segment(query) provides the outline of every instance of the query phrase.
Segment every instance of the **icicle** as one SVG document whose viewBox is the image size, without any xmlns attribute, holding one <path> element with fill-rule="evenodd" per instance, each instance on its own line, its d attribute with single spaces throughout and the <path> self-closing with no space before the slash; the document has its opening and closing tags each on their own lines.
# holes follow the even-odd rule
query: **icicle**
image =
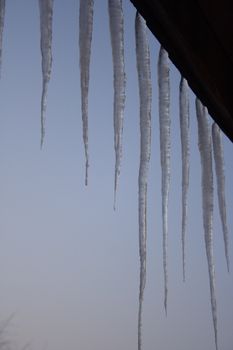
<svg viewBox="0 0 233 350">
<path fill-rule="evenodd" d="M 49 79 L 50 81 L 52 62 L 52 28 L 53 6 L 53 0 L 39 0 L 40 16 L 40 20 L 41 42 L 42 66 L 43 82 L 42 92 L 41 105 L 41 148 L 43 144 L 45 134 L 45 116 L 47 100 L 47 94 Z"/>
<path fill-rule="evenodd" d="M 179 98 L 180 110 L 180 129 L 181 139 L 182 161 L 182 251 L 183 273 L 183 281 L 185 281 L 185 241 L 187 222 L 187 195 L 189 183 L 189 106 L 188 85 L 186 80 L 181 76 L 180 87 L 180 94 Z"/>
<path fill-rule="evenodd" d="M 5 14 L 5 0 L 0 0 L 0 71 L 1 73 L 2 57 L 2 51 L 3 35 L 4 22 Z"/>
<path fill-rule="evenodd" d="M 222 225 L 224 241 L 225 249 L 225 254 L 227 265 L 228 273 L 229 271 L 229 258 L 228 241 L 229 241 L 226 215 L 226 211 L 225 188 L 225 184 L 224 163 L 223 148 L 222 141 L 222 137 L 221 131 L 217 124 L 213 123 L 212 127 L 212 131 L 213 147 L 215 163 L 215 167 L 217 182 L 218 201 L 219 205 L 219 209 Z"/>
<path fill-rule="evenodd" d="M 166 315 L 167 313 L 167 303 L 168 283 L 167 260 L 167 251 L 168 229 L 168 200 L 170 181 L 170 123 L 171 123 L 169 114 L 170 108 L 170 93 L 169 70 L 169 61 L 168 54 L 162 46 L 160 49 L 158 63 L 158 74 L 159 96 L 159 111 L 160 133 L 160 146 L 161 160 L 162 182 L 162 209 L 163 231 L 163 257 L 164 279 L 164 285 L 165 291 L 164 300 L 164 304 Z"/>
<path fill-rule="evenodd" d="M 91 51 L 91 47 L 93 24 L 93 14 L 94 0 L 80 0 L 79 19 L 79 41 L 80 63 L 80 72 L 81 94 L 82 113 L 83 131 L 83 139 L 85 151 L 86 164 L 85 177 L 85 185 L 89 184 L 88 183 L 88 171 L 89 163 L 88 140 L 88 103 L 89 81 L 90 61 Z"/>
<path fill-rule="evenodd" d="M 115 210 L 116 198 L 116 194 L 118 182 L 118 178 L 120 173 L 120 169 L 122 153 L 122 144 L 123 122 L 123 118 L 125 103 L 125 87 L 126 81 L 125 77 L 124 54 L 124 26 L 123 17 L 122 0 L 108 0 L 109 14 L 109 18 L 111 38 L 112 51 L 114 72 L 114 137 L 115 159 L 115 170 L 114 193 L 114 208 Z"/>
<path fill-rule="evenodd" d="M 198 138 L 200 155 L 201 159 L 202 177 L 202 195 L 203 217 L 204 234 L 206 251 L 208 265 L 210 288 L 211 302 L 213 322 L 214 327 L 215 341 L 216 350 L 218 349 L 217 332 L 217 308 L 215 292 L 215 271 L 213 255 L 213 182 L 212 159 L 211 134 L 208 121 L 208 117 L 207 110 L 201 103 L 197 98 L 196 100 L 196 110 L 198 125 Z"/>
<path fill-rule="evenodd" d="M 140 265 L 140 277 L 139 300 L 138 329 L 138 350 L 141 350 L 142 338 L 142 307 L 144 292 L 146 281 L 146 223 L 147 187 L 148 168 L 150 159 L 151 145 L 151 101 L 152 97 L 151 86 L 150 60 L 149 45 L 148 43 L 146 23 L 144 19 L 137 12 L 135 22 L 136 46 L 137 68 L 139 85 L 140 107 L 140 164 L 138 181 L 139 191 L 139 243 Z"/>
</svg>

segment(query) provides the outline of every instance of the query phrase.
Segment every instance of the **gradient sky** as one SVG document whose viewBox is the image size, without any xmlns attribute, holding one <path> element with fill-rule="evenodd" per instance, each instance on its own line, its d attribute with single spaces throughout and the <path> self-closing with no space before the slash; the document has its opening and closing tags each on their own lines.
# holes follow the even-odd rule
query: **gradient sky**
<svg viewBox="0 0 233 350">
<path fill-rule="evenodd" d="M 139 270 L 137 198 L 137 182 L 139 162 L 139 108 L 135 50 L 134 24 L 135 10 L 129 0 L 124 0 L 125 26 L 125 43 L 127 82 L 122 169 L 117 196 L 117 211 L 113 212 L 113 193 L 114 171 L 112 62 L 107 7 L 107 1 L 99 0 L 95 1 L 94 26 L 91 65 L 89 105 L 89 127 L 90 153 L 89 186 L 84 185 L 85 168 L 80 107 L 78 36 L 78 0 L 54 0 L 52 77 L 49 85 L 45 145 L 40 152 L 40 125 L 41 67 L 38 0 L 7 0 L 3 49 L 2 77 L 0 83 L 0 271 L 1 280 L 0 297 L 1 321 L 15 313 L 8 331 L 8 336 L 17 349 L 29 342 L 32 350 L 100 350 L 137 349 L 137 326 Z M 152 150 L 148 189 L 148 254 L 147 277 L 143 315 L 143 349 L 214 350 L 214 339 L 202 221 L 200 171 L 200 162 L 197 141 L 197 126 L 194 107 L 194 96 L 190 93 L 191 113 L 191 159 L 187 247 L 187 282 L 182 282 L 181 238 L 181 166 L 178 97 L 179 74 L 173 65 L 171 69 L 172 168 L 169 207 L 169 274 L 168 315 L 166 319 L 163 307 L 162 236 L 161 227 L 161 175 L 160 166 L 157 85 L 157 60 L 159 44 L 150 34 L 151 64 L 153 84 L 152 135 Z M 214 247 L 216 266 L 216 289 L 218 309 L 219 350 L 232 350 L 233 340 L 233 286 L 232 273 L 227 273 L 215 188 L 214 229 Z M 232 265 L 233 190 L 231 180 L 233 173 L 232 143 L 224 137 L 226 172 L 226 187 L 228 222 L 230 234 L 230 256 Z"/>
</svg>

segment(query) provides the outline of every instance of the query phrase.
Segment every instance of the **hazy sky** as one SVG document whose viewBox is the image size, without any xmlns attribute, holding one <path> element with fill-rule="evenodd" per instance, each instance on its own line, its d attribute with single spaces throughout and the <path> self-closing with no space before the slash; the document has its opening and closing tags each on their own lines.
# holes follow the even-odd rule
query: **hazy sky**
<svg viewBox="0 0 233 350">
<path fill-rule="evenodd" d="M 54 5 L 52 78 L 49 86 L 45 145 L 40 152 L 41 62 L 39 36 L 39 12 L 37 0 L 7 0 L 4 36 L 2 76 L 0 83 L 0 272 L 1 279 L 0 298 L 0 319 L 6 319 L 11 313 L 15 315 L 8 332 L 9 336 L 18 349 L 29 341 L 33 350 L 62 350 L 66 349 L 99 350 L 137 349 L 137 326 L 139 271 L 137 197 L 137 184 L 139 161 L 139 109 L 135 51 L 134 22 L 135 10 L 129 0 L 124 0 L 125 24 L 125 45 L 127 82 L 122 169 L 117 197 L 117 211 L 113 212 L 113 195 L 114 173 L 112 68 L 107 1 L 99 0 L 95 1 L 94 26 L 91 65 L 89 118 L 90 162 L 88 188 L 84 186 L 85 166 L 80 108 L 78 33 L 78 0 L 55 0 Z M 163 302 L 162 241 L 161 222 L 161 178 L 159 148 L 157 73 L 158 42 L 150 35 L 152 77 L 153 81 L 152 138 L 152 150 L 148 189 L 148 252 L 147 281 L 143 314 L 143 346 L 145 350 L 178 350 L 215 349 L 202 221 L 200 173 L 200 162 L 197 141 L 197 126 L 194 108 L 194 98 L 191 94 L 191 159 L 187 247 L 187 282 L 182 282 L 181 238 L 181 167 L 178 98 L 179 73 L 172 65 L 171 72 L 172 166 L 169 208 L 169 266 L 168 317 L 164 315 Z M 232 350 L 233 340 L 233 285 L 232 274 L 226 272 L 223 242 L 215 189 L 214 228 L 214 246 L 216 266 L 216 288 L 218 307 L 219 350 Z M 224 137 L 226 172 L 226 184 L 231 266 L 232 266 L 233 191 L 231 180 L 233 173 L 232 143 Z"/>
</svg>

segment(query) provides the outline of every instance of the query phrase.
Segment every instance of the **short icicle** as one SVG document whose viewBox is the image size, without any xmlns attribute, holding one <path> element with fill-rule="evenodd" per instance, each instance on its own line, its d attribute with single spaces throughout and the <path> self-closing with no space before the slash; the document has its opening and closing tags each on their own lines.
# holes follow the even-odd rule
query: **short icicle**
<svg viewBox="0 0 233 350">
<path fill-rule="evenodd" d="M 2 57 L 2 52 L 3 36 L 4 23 L 5 15 L 5 0 L 0 0 L 0 75 L 1 73 Z"/>
<path fill-rule="evenodd" d="M 187 198 L 189 183 L 189 123 L 190 125 L 189 118 L 189 97 L 188 84 L 185 78 L 181 77 L 180 86 L 179 102 L 180 118 L 180 129 L 181 143 L 182 165 L 182 254 L 183 276 L 183 281 L 185 281 L 185 264 L 186 266 L 185 259 L 185 242 L 187 226 Z"/>
<path fill-rule="evenodd" d="M 212 123 L 212 133 L 213 147 L 215 163 L 215 168 L 217 183 L 218 200 L 220 216 L 221 218 L 223 234 L 226 260 L 228 272 L 229 272 L 230 263 L 229 258 L 229 239 L 227 223 L 226 207 L 225 190 L 225 183 L 224 160 L 224 156 L 222 140 L 222 134 L 220 129 L 216 123 Z"/>
<path fill-rule="evenodd" d="M 165 49 L 161 46 L 159 54 L 158 65 L 158 76 L 159 98 L 159 113 L 160 135 L 160 149 L 161 161 L 162 183 L 162 210 L 163 232 L 163 257 L 164 279 L 164 302 L 165 312 L 167 315 L 167 305 L 168 283 L 167 255 L 168 233 L 168 202 L 170 182 L 170 152 L 171 148 L 170 139 L 170 126 L 171 122 L 170 117 L 170 91 L 169 68 L 169 61 L 168 54 Z"/>
<path fill-rule="evenodd" d="M 202 177 L 202 196 L 203 218 L 204 234 L 206 251 L 209 275 L 210 290 L 211 302 L 212 314 L 215 338 L 215 342 L 216 350 L 218 350 L 217 325 L 217 307 L 215 291 L 215 271 L 213 253 L 213 181 L 212 158 L 212 146 L 211 133 L 208 120 L 208 113 L 206 107 L 204 107 L 200 101 L 196 97 L 196 112 L 198 124 L 198 141 L 201 161 Z"/>
<path fill-rule="evenodd" d="M 142 306 L 146 281 L 146 250 L 147 222 L 146 218 L 147 206 L 147 190 L 148 172 L 151 149 L 151 110 L 152 90 L 151 83 L 150 60 L 149 44 L 148 43 L 146 22 L 137 11 L 135 22 L 136 48 L 137 67 L 139 87 L 140 107 L 140 163 L 138 180 L 139 192 L 139 200 L 138 204 L 139 216 L 139 243 L 140 265 L 140 276 L 139 299 L 138 328 L 138 350 L 141 350 L 142 346 Z"/>
<path fill-rule="evenodd" d="M 118 179 L 120 172 L 121 161 L 122 155 L 122 142 L 123 126 L 123 122 L 125 103 L 125 90 L 126 80 L 125 75 L 124 52 L 124 20 L 123 15 L 122 0 L 108 0 L 109 18 L 112 52 L 113 61 L 114 79 L 114 137 L 115 159 L 115 169 L 114 192 L 114 210 L 116 205 L 116 195 L 118 184 Z"/>
<path fill-rule="evenodd" d="M 81 95 L 82 123 L 83 123 L 83 138 L 85 153 L 86 164 L 85 165 L 85 185 L 89 184 L 88 183 L 89 153 L 88 146 L 88 101 L 89 83 L 91 48 L 92 36 L 93 26 L 93 22 L 94 0 L 80 0 L 79 17 L 79 43 L 80 65 L 80 73 Z"/>
<path fill-rule="evenodd" d="M 53 0 L 39 0 L 40 18 L 40 26 L 41 38 L 40 42 L 42 58 L 42 69 L 43 81 L 41 103 L 41 149 L 44 141 L 45 131 L 45 117 L 47 101 L 47 94 L 49 79 L 50 81 L 52 62 L 52 30 L 53 8 Z"/>
</svg>

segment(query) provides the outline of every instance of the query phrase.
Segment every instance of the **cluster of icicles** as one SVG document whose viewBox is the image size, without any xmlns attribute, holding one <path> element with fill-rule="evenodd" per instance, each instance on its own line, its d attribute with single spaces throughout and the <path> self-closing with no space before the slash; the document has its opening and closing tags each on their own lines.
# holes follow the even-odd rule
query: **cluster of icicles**
<svg viewBox="0 0 233 350">
<path fill-rule="evenodd" d="M 220 128 L 213 122 L 211 134 L 207 109 L 196 98 L 196 110 L 198 129 L 198 139 L 202 172 L 202 197 L 204 236 L 209 274 L 210 291 L 216 350 L 218 349 L 217 328 L 217 311 L 215 291 L 215 273 L 213 255 L 213 240 L 212 236 L 213 216 L 213 188 L 212 147 L 214 156 L 220 216 L 222 223 L 227 268 L 229 272 L 228 233 L 226 218 L 225 185 L 223 150 Z M 142 307 L 146 278 L 146 247 L 147 225 L 147 180 L 151 148 L 151 108 L 152 94 L 150 64 L 150 54 L 145 20 L 137 12 L 135 22 L 136 54 L 139 87 L 140 107 L 140 163 L 138 181 L 139 248 L 140 262 L 139 312 L 138 317 L 138 350 L 142 349 Z M 164 307 L 167 314 L 168 277 L 167 260 L 168 224 L 168 203 L 170 179 L 170 123 L 170 97 L 169 64 L 168 52 L 161 46 L 158 61 L 159 114 L 160 132 L 160 147 L 162 182 L 161 186 L 162 192 L 163 253 L 164 285 Z M 108 0 L 109 20 L 113 61 L 114 109 L 114 137 L 115 159 L 114 204 L 115 208 L 117 186 L 121 166 L 123 121 L 125 102 L 125 91 L 126 79 L 124 61 L 124 24 L 122 4 L 122 0 Z M 80 0 L 79 27 L 81 102 L 83 129 L 83 138 L 86 162 L 85 184 L 88 184 L 89 153 L 88 148 L 88 103 L 89 75 L 93 21 L 93 14 L 94 0 Z M 187 198 L 189 183 L 189 94 L 187 81 L 182 77 L 180 83 L 180 96 L 179 100 L 180 112 L 180 126 L 182 161 L 182 245 L 183 277 L 185 281 L 185 241 L 187 222 Z M 45 115 L 48 84 L 50 79 L 52 62 L 52 34 L 53 0 L 39 0 L 43 84 L 41 102 L 41 146 L 42 148 L 45 132 Z M 5 0 L 0 0 L 0 65 L 1 63 L 3 28 L 4 24 Z"/>
</svg>

